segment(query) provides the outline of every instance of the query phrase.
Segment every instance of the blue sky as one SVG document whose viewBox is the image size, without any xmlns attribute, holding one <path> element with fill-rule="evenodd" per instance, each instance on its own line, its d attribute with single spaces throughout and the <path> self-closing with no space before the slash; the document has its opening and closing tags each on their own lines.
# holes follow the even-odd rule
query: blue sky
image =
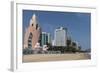
<svg viewBox="0 0 100 73">
<path fill-rule="evenodd" d="M 91 32 L 90 34 L 91 30 L 91 15 L 90 13 L 86 13 L 72 12 L 63 12 L 47 11 L 41 11 L 27 10 L 23 10 L 23 29 L 27 28 L 29 24 L 29 22 L 33 14 L 36 14 L 38 22 L 39 22 L 39 25 L 42 29 L 42 31 L 47 32 L 51 34 L 52 38 L 54 37 L 54 30 L 59 27 L 62 26 L 62 27 L 66 27 L 67 29 L 68 34 L 66 35 L 71 36 L 72 40 L 74 40 L 78 42 L 82 47 L 82 49 L 87 49 L 91 48 L 91 43 L 90 45 L 91 41 L 91 37 L 90 39 L 91 35 Z"/>
</svg>

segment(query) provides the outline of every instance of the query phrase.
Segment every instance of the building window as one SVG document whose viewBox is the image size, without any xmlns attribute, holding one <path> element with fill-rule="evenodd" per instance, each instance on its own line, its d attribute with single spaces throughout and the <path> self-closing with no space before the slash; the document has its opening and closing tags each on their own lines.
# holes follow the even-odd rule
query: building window
<svg viewBox="0 0 100 73">
<path fill-rule="evenodd" d="M 32 25 L 33 27 L 33 24 Z"/>
<path fill-rule="evenodd" d="M 30 44 L 28 44 L 28 48 L 32 48 L 32 45 Z"/>
<path fill-rule="evenodd" d="M 38 24 L 36 24 L 36 30 L 38 28 Z"/>
<path fill-rule="evenodd" d="M 31 32 L 28 39 L 28 47 L 31 48 L 32 48 L 32 38 L 33 36 Z"/>
</svg>

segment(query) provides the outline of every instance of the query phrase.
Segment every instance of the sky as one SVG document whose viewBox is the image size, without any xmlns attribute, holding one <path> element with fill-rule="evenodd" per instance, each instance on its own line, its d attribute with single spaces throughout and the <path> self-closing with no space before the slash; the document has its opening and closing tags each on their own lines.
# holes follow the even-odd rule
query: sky
<svg viewBox="0 0 100 73">
<path fill-rule="evenodd" d="M 73 41 L 77 41 L 78 43 L 82 48 L 82 49 L 86 50 L 84 49 L 90 49 L 91 47 L 91 15 L 90 13 L 70 12 L 64 12 L 48 11 L 43 11 L 27 10 L 23 10 L 23 30 L 29 26 L 29 22 L 32 17 L 33 14 L 35 14 L 37 18 L 38 23 L 44 33 L 45 32 L 50 33 L 52 37 L 53 40 L 54 36 L 54 33 L 55 29 L 62 26 L 63 27 L 67 28 L 67 36 L 70 36 Z"/>
</svg>

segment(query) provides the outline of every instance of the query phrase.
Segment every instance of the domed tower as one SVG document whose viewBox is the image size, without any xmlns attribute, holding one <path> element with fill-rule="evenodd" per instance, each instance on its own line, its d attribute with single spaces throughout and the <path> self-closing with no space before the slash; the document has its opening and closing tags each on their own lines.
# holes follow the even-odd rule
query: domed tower
<svg viewBox="0 0 100 73">
<path fill-rule="evenodd" d="M 37 15 L 33 14 L 32 19 L 31 17 L 29 25 L 25 33 L 24 38 L 24 48 L 30 48 L 34 49 L 34 48 L 37 42 L 38 44 L 40 37 L 40 35 L 41 31 L 37 21 L 36 16 Z"/>
</svg>

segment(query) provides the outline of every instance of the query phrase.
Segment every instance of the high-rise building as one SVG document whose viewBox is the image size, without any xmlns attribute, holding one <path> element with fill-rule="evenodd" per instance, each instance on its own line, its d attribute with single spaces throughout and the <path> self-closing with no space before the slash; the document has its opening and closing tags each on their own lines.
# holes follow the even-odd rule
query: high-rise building
<svg viewBox="0 0 100 73">
<path fill-rule="evenodd" d="M 54 42 L 55 46 L 67 46 L 66 42 L 67 43 L 66 39 L 67 41 L 67 29 L 62 27 L 59 27 L 61 28 L 57 28 L 55 31 L 54 36 L 54 40 L 55 44 Z"/>
<path fill-rule="evenodd" d="M 72 41 L 71 36 L 67 36 L 67 45 L 68 47 L 72 46 Z"/>
<path fill-rule="evenodd" d="M 51 38 L 52 40 L 50 33 L 47 33 L 48 37 L 48 43 L 52 44 L 50 43 L 52 43 Z"/>
<path fill-rule="evenodd" d="M 39 38 L 40 38 L 41 31 L 36 18 L 36 17 L 35 13 L 30 20 L 29 26 L 27 28 L 24 35 L 24 50 L 26 48 L 30 48 L 34 49 L 34 48 L 37 42 L 38 43 L 39 42 Z"/>
<path fill-rule="evenodd" d="M 41 47 L 42 46 L 48 44 L 46 43 L 51 43 L 51 38 L 50 33 L 43 32 L 41 33 L 40 42 Z"/>
<path fill-rule="evenodd" d="M 77 41 L 75 41 L 71 42 L 75 44 L 74 45 L 72 44 L 73 47 L 77 49 L 78 49 L 79 44 L 78 43 Z"/>
</svg>

